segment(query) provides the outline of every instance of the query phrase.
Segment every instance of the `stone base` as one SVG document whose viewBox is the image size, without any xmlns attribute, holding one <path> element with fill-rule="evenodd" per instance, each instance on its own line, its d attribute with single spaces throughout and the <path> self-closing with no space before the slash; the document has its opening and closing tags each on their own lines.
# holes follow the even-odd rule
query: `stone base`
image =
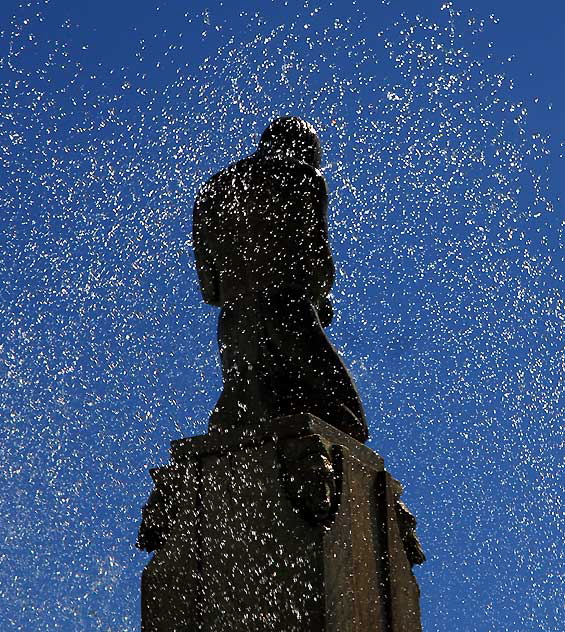
<svg viewBox="0 0 565 632">
<path fill-rule="evenodd" d="M 384 470 L 383 459 L 367 447 L 310 414 L 274 419 L 267 430 L 239 431 L 220 436 L 206 435 L 172 442 L 170 465 L 150 471 L 156 487 L 145 509 L 137 546 L 156 551 L 144 571 L 142 581 L 142 632 L 420 632 L 419 592 L 408 557 L 414 558 L 410 529 L 403 514 L 410 515 L 399 503 L 400 485 Z"/>
</svg>

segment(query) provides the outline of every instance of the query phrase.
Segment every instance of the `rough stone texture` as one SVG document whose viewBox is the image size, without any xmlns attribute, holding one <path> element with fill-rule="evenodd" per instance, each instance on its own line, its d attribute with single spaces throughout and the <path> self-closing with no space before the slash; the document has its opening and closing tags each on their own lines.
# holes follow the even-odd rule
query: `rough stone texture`
<svg viewBox="0 0 565 632">
<path fill-rule="evenodd" d="M 267 431 L 258 428 L 213 436 L 207 435 L 173 442 L 169 466 L 151 471 L 157 489 L 145 509 L 138 545 L 156 551 L 144 572 L 142 582 L 142 632 L 416 632 L 420 630 L 419 593 L 404 546 L 398 523 L 399 484 L 385 471 L 382 458 L 361 443 L 309 414 L 272 420 Z"/>
</svg>

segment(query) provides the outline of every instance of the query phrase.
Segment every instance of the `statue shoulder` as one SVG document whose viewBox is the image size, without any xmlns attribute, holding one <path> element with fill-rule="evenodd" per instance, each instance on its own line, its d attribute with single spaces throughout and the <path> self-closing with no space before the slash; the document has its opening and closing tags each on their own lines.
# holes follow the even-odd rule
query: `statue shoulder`
<svg viewBox="0 0 565 632">
<path fill-rule="evenodd" d="M 327 186 L 326 181 L 320 169 L 304 162 L 292 161 L 292 163 L 297 174 L 311 182 L 320 188 L 322 188 L 327 192 Z"/>
<path fill-rule="evenodd" d="M 296 160 L 285 160 L 279 162 L 285 165 L 287 170 L 293 172 L 297 174 L 305 175 L 310 178 L 314 180 L 325 181 L 321 170 L 305 162 L 300 161 Z"/>
<path fill-rule="evenodd" d="M 297 162 L 296 167 L 301 179 L 308 182 L 318 197 L 327 200 L 328 194 L 328 189 L 326 181 L 320 169 L 303 162 Z"/>
<path fill-rule="evenodd" d="M 239 181 L 252 171 L 253 167 L 251 157 L 247 157 L 230 165 L 216 173 L 200 186 L 195 199 L 195 206 L 201 206 L 207 203 L 213 203 L 214 199 L 233 188 L 234 183 Z"/>
<path fill-rule="evenodd" d="M 326 180 L 320 170 L 307 163 L 296 160 L 269 160 L 271 170 L 286 179 L 290 178 L 291 186 L 294 187 L 297 181 L 307 186 L 308 189 L 316 191 L 319 196 L 327 197 L 328 192 Z"/>
</svg>

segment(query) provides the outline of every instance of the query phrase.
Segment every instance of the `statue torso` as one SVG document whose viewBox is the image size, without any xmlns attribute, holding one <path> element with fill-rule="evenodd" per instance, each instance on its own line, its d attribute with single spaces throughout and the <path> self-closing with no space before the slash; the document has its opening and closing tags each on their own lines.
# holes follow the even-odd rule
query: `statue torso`
<svg viewBox="0 0 565 632">
<path fill-rule="evenodd" d="M 195 210 L 195 238 L 197 250 L 204 251 L 217 276 L 219 304 L 223 305 L 251 292 L 264 291 L 287 285 L 302 287 L 315 303 L 329 291 L 333 278 L 333 266 L 327 238 L 327 192 L 324 178 L 316 169 L 302 162 L 262 158 L 254 155 L 229 167 L 217 174 L 202 188 L 197 200 L 198 213 Z"/>
</svg>

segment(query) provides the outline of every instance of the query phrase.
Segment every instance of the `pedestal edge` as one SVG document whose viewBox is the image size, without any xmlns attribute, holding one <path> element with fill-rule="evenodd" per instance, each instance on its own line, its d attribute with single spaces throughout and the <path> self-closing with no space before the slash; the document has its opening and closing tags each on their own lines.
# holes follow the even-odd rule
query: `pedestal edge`
<svg viewBox="0 0 565 632">
<path fill-rule="evenodd" d="M 333 443 L 346 447 L 352 455 L 380 470 L 384 469 L 384 459 L 370 448 L 340 430 L 309 413 L 301 413 L 295 415 L 280 417 L 271 420 L 265 425 L 258 427 L 243 427 L 231 430 L 229 432 L 200 435 L 171 441 L 170 455 L 172 464 L 180 464 L 192 458 L 215 454 L 220 454 L 271 441 L 311 434 L 318 434 Z"/>
</svg>

